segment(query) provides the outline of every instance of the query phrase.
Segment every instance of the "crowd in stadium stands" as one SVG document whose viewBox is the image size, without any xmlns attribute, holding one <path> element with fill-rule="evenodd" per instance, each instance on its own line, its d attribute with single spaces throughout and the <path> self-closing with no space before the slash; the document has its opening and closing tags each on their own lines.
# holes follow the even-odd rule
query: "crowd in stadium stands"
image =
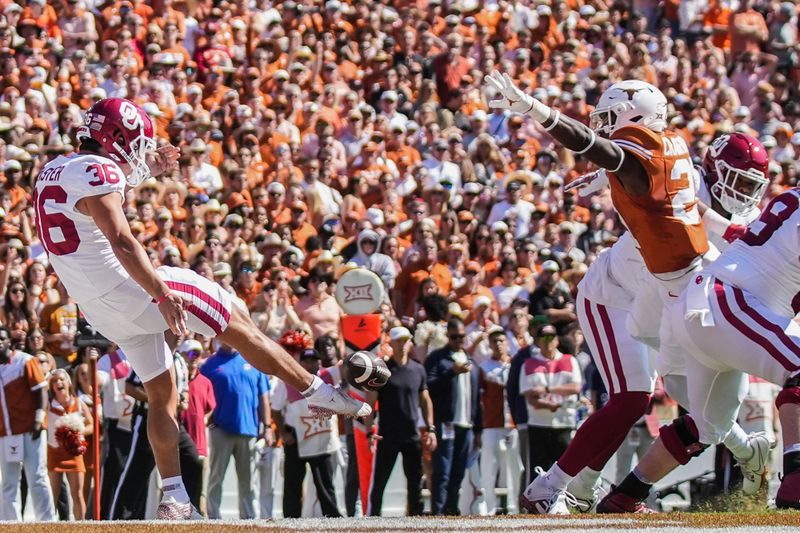
<svg viewBox="0 0 800 533">
<path fill-rule="evenodd" d="M 633 77 L 657 85 L 669 99 L 669 127 L 684 137 L 697 161 L 717 133 L 739 131 L 758 136 L 770 153 L 768 200 L 797 181 L 800 134 L 798 3 L 761 0 L 284 0 L 0 0 L 0 330 L 2 519 L 18 519 L 25 499 L 41 520 L 92 517 L 92 470 L 103 466 L 102 517 L 144 518 L 153 457 L 143 431 L 148 399 L 121 352 L 76 346 L 79 310 L 53 274 L 37 235 L 31 191 L 38 172 L 50 158 L 77 150 L 75 132 L 89 106 L 105 97 L 125 97 L 141 105 L 154 120 L 160 143 L 181 148 L 180 170 L 127 192 L 124 213 L 155 265 L 184 265 L 219 283 L 241 300 L 262 330 L 297 356 L 305 367 L 336 383 L 344 346 L 334 286 L 349 261 L 379 273 L 389 295 L 381 308 L 385 336 L 380 349 L 394 375 L 379 397 L 376 421 L 308 421 L 308 407 L 298 392 L 251 368 L 237 352 L 203 338 L 183 339 L 175 355 L 181 393 L 181 465 L 191 498 L 211 517 L 219 517 L 223 478 L 232 456 L 237 469 L 240 517 L 380 513 L 387 478 L 398 454 L 408 481 L 408 513 L 514 513 L 520 484 L 557 458 L 577 423 L 603 400 L 602 384 L 585 349 L 574 310 L 576 287 L 595 257 L 624 231 L 605 191 L 586 199 L 562 192 L 562 185 L 594 169 L 589 162 L 560 148 L 529 118 L 488 108 L 483 76 L 495 68 L 506 72 L 536 98 L 585 123 L 600 94 L 613 82 Z M 371 444 L 377 455 L 371 493 L 362 501 L 354 431 L 372 430 Z M 88 440 L 102 438 L 101 464 L 55 435 L 60 419 L 72 414 Z M 91 435 L 89 359 L 100 355 L 102 435 Z M 346 501 L 338 501 L 333 482 L 344 479 Z M 655 425 L 642 422 L 634 430 L 649 438 Z M 566 394 L 542 395 L 536 391 L 555 384 Z M 283 509 L 272 508 L 275 490 L 283 490 Z"/>
</svg>

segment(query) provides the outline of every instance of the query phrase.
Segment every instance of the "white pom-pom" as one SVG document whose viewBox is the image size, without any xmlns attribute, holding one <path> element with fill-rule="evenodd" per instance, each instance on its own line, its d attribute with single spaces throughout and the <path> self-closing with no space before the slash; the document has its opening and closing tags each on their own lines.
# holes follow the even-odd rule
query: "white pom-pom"
<svg viewBox="0 0 800 533">
<path fill-rule="evenodd" d="M 74 431 L 79 433 L 83 433 L 85 425 L 83 416 L 80 412 L 76 412 L 60 417 L 54 429 L 65 426 Z"/>
</svg>

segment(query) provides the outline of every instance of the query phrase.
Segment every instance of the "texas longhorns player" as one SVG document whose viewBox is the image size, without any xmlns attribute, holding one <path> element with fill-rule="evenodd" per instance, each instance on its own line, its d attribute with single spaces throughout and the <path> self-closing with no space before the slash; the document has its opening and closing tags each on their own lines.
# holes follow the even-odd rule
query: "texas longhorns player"
<svg viewBox="0 0 800 533">
<path fill-rule="evenodd" d="M 558 141 L 606 169 L 614 204 L 631 231 L 590 269 L 587 278 L 600 280 L 599 293 L 608 298 L 605 306 L 584 297 L 577 303 L 582 326 L 597 355 L 606 362 L 603 377 L 613 398 L 597 420 L 588 419 L 566 453 L 545 476 L 540 476 L 524 493 L 521 504 L 531 512 L 550 513 L 567 513 L 563 494 L 572 479 L 585 469 L 571 489 L 586 509 L 594 502 L 594 486 L 602 468 L 648 405 L 655 375 L 647 348 L 636 340 L 624 327 L 626 317 L 653 316 L 661 301 L 667 304 L 674 300 L 693 272 L 700 268 L 702 258 L 709 248 L 698 207 L 693 169 L 685 141 L 666 131 L 666 99 L 658 89 L 646 83 L 630 80 L 613 85 L 601 97 L 592 119 L 602 138 L 585 126 L 560 114 L 518 90 L 507 76 L 494 73 L 487 80 L 504 96 L 489 105 L 529 113 Z M 667 354 L 664 374 L 680 372 L 683 355 L 671 340 L 670 329 L 638 324 L 629 318 L 631 332 L 660 341 L 659 349 Z M 731 436 L 738 441 L 737 456 L 755 457 L 754 448 L 743 433 Z M 608 445 L 598 450 L 595 440 L 587 435 L 604 434 Z M 636 306 L 650 308 L 648 313 L 629 313 Z M 641 272 L 642 261 L 649 272 Z M 609 294 L 603 287 L 617 289 Z"/>
<path fill-rule="evenodd" d="M 259 370 L 278 377 L 302 392 L 311 406 L 351 416 L 366 416 L 372 409 L 305 371 L 286 351 L 258 331 L 246 311 L 238 309 L 225 289 L 188 269 L 166 267 L 154 268 L 142 246 L 132 234 L 122 207 L 126 186 L 135 187 L 152 174 L 157 175 L 176 167 L 180 151 L 169 145 L 157 150 L 152 120 L 137 104 L 121 98 L 108 98 L 95 103 L 87 112 L 84 125 L 76 133 L 81 142 L 78 154 L 57 157 L 43 168 L 36 181 L 34 201 L 37 233 L 56 272 L 93 327 L 121 347 L 144 384 L 149 403 L 148 434 L 165 490 L 157 512 L 158 519 L 187 519 L 200 516 L 192 507 L 181 478 L 178 451 L 177 399 L 171 353 L 164 334 L 168 330 L 177 338 L 191 331 L 207 336 L 217 336 L 220 341 L 237 349 Z"/>
<path fill-rule="evenodd" d="M 747 389 L 747 373 L 783 387 L 775 401 L 783 432 L 783 477 L 776 496 L 776 507 L 800 509 L 800 325 L 794 320 L 800 309 L 800 238 L 800 189 L 794 188 L 783 193 L 772 200 L 756 222 L 712 264 L 695 276 L 671 311 L 677 343 L 686 349 L 687 381 L 690 405 L 698 437 L 693 447 L 702 449 L 719 443 L 735 421 L 741 400 Z M 637 507 L 637 503 L 644 499 L 651 483 L 660 479 L 681 463 L 680 456 L 686 461 L 693 455 L 678 431 L 663 431 L 627 479 L 635 478 L 614 489 L 597 507 L 618 512 Z M 671 426 L 676 426 L 682 422 L 678 419 Z"/>
</svg>

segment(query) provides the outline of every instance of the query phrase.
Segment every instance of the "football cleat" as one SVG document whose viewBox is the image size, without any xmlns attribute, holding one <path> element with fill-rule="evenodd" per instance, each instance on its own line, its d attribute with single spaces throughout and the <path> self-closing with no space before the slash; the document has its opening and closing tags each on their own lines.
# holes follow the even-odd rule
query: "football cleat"
<svg viewBox="0 0 800 533">
<path fill-rule="evenodd" d="M 569 506 L 575 506 L 577 503 L 572 495 L 564 490 L 559 490 L 552 487 L 548 484 L 547 474 L 542 468 L 537 466 L 534 470 L 538 476 L 523 492 L 520 496 L 519 501 L 520 510 L 528 514 L 566 515 L 570 514 Z"/>
<path fill-rule="evenodd" d="M 175 501 L 162 501 L 157 508 L 156 519 L 159 520 L 178 521 L 185 520 L 203 520 L 205 519 L 194 507 L 191 503 L 182 504 Z"/>
<path fill-rule="evenodd" d="M 350 396 L 347 392 L 340 388 L 335 388 L 329 384 L 323 383 L 316 391 L 307 398 L 309 409 L 316 416 L 322 418 L 328 417 L 337 414 L 354 417 L 361 417 L 368 416 L 372 411 L 371 407 L 366 403 Z"/>
<path fill-rule="evenodd" d="M 643 500 L 636 499 L 620 492 L 616 492 L 616 487 L 613 487 L 611 492 L 598 503 L 595 511 L 599 514 L 630 513 L 639 514 L 652 514 L 657 512 L 646 506 Z"/>
<path fill-rule="evenodd" d="M 766 470 L 769 463 L 770 452 L 778 443 L 774 440 L 770 440 L 766 433 L 762 432 L 759 432 L 748 435 L 748 442 L 754 450 L 754 454 L 750 459 L 744 460 L 739 458 L 735 458 L 741 469 L 743 476 L 743 491 L 747 494 L 751 495 L 757 493 L 761 487 L 766 477 Z"/>
</svg>

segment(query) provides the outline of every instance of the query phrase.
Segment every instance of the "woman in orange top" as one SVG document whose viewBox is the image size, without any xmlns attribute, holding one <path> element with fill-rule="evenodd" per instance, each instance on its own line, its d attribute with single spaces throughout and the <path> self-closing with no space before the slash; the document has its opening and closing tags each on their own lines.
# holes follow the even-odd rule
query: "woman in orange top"
<svg viewBox="0 0 800 533">
<path fill-rule="evenodd" d="M 81 520 L 85 518 L 86 506 L 83 493 L 84 478 L 86 470 L 82 455 L 74 456 L 59 443 L 56 438 L 57 429 L 62 418 L 73 413 L 79 413 L 83 416 L 84 435 L 90 434 L 92 430 L 92 418 L 90 410 L 75 394 L 69 374 L 64 369 L 57 369 L 51 375 L 48 381 L 50 401 L 48 407 L 48 470 L 54 501 L 58 501 L 60 494 L 62 474 L 66 474 L 73 505 L 73 513 L 76 520 Z"/>
</svg>

